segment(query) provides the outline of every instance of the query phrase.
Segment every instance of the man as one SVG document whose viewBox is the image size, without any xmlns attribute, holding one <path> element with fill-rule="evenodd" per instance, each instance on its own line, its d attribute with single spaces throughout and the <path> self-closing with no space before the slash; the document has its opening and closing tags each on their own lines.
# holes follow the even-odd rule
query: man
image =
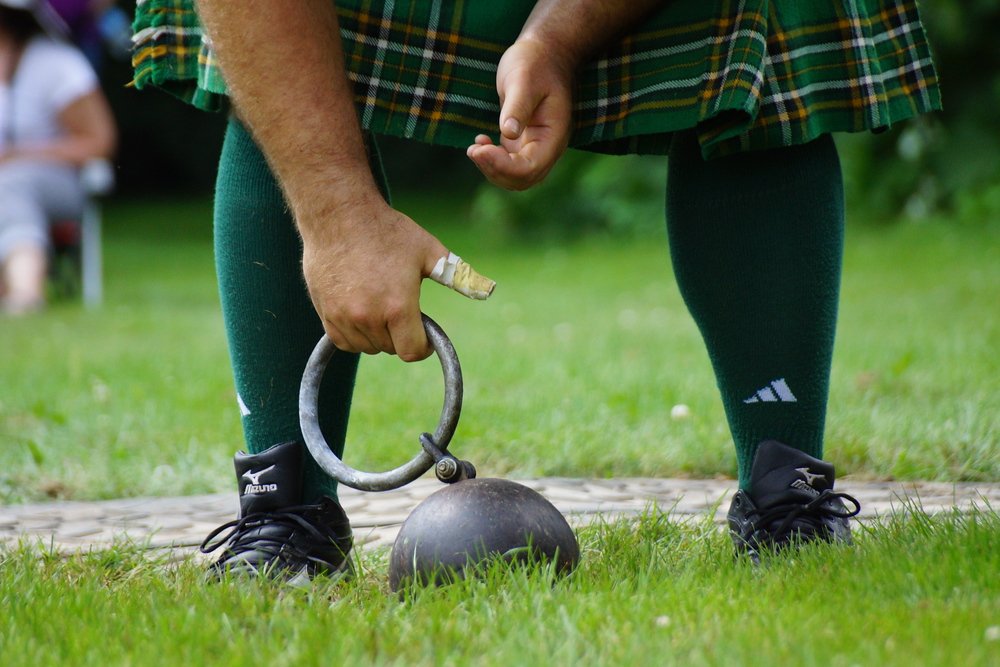
<svg viewBox="0 0 1000 667">
<path fill-rule="evenodd" d="M 875 130 L 939 106 L 936 79 L 913 3 L 887 1 L 722 4 L 705 10 L 700 2 L 523 0 L 506 3 L 297 1 L 232 3 L 200 0 L 197 10 L 206 35 L 200 69 L 177 66 L 198 23 L 178 7 L 137 17 L 136 84 L 157 83 L 208 109 L 227 93 L 239 120 L 231 123 L 221 161 L 216 209 L 216 245 L 224 312 L 250 455 L 237 454 L 242 510 L 216 568 L 256 571 L 273 568 L 292 576 L 344 571 L 351 533 L 332 484 L 303 452 L 295 402 L 304 361 L 323 330 L 341 350 L 421 360 L 430 353 L 419 315 L 419 287 L 450 249 L 384 200 L 371 131 L 448 144 L 468 143 L 467 155 L 492 183 L 519 190 L 541 181 L 569 144 L 600 150 L 669 153 L 668 227 L 677 283 L 707 343 L 736 445 L 741 486 L 729 514 L 737 550 L 751 554 L 800 539 L 849 540 L 847 496 L 833 492 L 834 467 L 820 460 L 838 294 L 843 233 L 843 195 L 833 130 Z M 327 375 L 324 433 L 335 450 L 342 448 L 357 357 L 339 354 Z M 281 481 L 275 490 L 259 482 L 266 472 Z M 298 278 L 299 239 L 307 294 Z M 499 145 L 481 130 L 499 126 Z M 184 29 L 165 29 L 167 18 Z M 495 92 L 482 84 L 495 76 Z"/>
</svg>

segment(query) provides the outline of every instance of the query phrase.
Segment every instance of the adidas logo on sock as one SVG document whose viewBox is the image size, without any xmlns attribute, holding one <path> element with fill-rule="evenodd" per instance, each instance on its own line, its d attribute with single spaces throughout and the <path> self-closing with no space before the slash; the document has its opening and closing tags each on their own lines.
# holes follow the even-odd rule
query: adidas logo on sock
<svg viewBox="0 0 1000 667">
<path fill-rule="evenodd" d="M 743 400 L 744 404 L 749 404 L 761 402 L 796 402 L 798 401 L 783 378 L 772 381 L 766 386 L 760 389 L 749 397 Z"/>
<path fill-rule="evenodd" d="M 251 412 L 246 405 L 241 395 L 237 394 L 238 404 L 241 416 L 242 417 L 250 416 Z"/>
</svg>

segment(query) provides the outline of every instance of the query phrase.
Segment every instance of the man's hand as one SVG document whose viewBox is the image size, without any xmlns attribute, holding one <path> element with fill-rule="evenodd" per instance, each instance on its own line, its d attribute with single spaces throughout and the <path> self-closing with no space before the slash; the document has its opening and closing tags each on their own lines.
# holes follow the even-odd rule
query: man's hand
<svg viewBox="0 0 1000 667">
<path fill-rule="evenodd" d="M 436 262 L 449 253 L 438 240 L 405 215 L 378 201 L 369 205 L 353 207 L 348 214 L 351 220 L 336 226 L 353 225 L 359 232 L 347 234 L 331 230 L 329 226 L 302 225 L 304 243 L 303 270 L 312 300 L 328 336 L 339 349 L 372 354 L 382 352 L 397 354 L 403 361 L 415 361 L 426 358 L 431 352 L 420 317 L 419 296 L 421 280 L 431 274 Z"/>
<path fill-rule="evenodd" d="M 537 0 L 516 41 L 504 54 L 498 66 L 497 85 L 502 107 L 500 117 L 501 143 L 497 147 L 487 135 L 478 135 L 467 151 L 468 156 L 492 183 L 508 189 L 524 190 L 542 181 L 566 149 L 572 129 L 572 88 L 576 69 L 605 45 L 638 24 L 646 15 L 665 4 L 668 0 L 635 0 L 625 3 L 620 0 Z"/>
<path fill-rule="evenodd" d="M 558 60 L 538 40 L 520 39 L 506 51 L 499 64 L 497 76 L 497 87 L 502 107 L 500 117 L 501 144 L 496 146 L 487 135 L 478 135 L 467 151 L 468 156 L 492 183 L 509 190 L 524 190 L 542 181 L 566 149 L 571 131 L 573 67 Z"/>
</svg>

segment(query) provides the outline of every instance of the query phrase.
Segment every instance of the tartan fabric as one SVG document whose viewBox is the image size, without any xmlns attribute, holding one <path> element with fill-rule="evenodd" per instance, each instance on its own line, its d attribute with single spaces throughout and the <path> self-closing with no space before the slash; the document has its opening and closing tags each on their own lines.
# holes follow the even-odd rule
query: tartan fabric
<svg viewBox="0 0 1000 667">
<path fill-rule="evenodd" d="M 912 116 L 941 108 L 936 72 L 914 0 L 674 0 L 580 70 L 575 97 L 573 146 L 602 152 L 666 153 L 671 131 L 697 128 L 705 156 L 802 143 L 828 132 L 880 130 Z M 337 0 L 348 70 L 363 127 L 373 132 L 464 148 L 478 132 L 497 136 L 499 105 L 495 84 L 496 66 L 504 50 L 516 37 L 535 0 Z M 133 58 L 136 88 L 158 86 L 205 110 L 225 108 L 225 84 L 193 9 L 193 0 L 137 0 Z"/>
</svg>

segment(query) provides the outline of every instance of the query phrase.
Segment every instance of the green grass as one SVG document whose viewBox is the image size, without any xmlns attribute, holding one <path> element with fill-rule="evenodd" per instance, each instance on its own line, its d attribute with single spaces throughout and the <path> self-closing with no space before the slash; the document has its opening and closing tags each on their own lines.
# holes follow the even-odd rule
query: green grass
<svg viewBox="0 0 1000 667">
<path fill-rule="evenodd" d="M 431 283 L 425 284 L 423 307 L 453 337 L 466 377 L 466 403 L 454 448 L 486 474 L 600 476 L 732 476 L 736 463 L 706 353 L 672 281 L 665 240 L 611 241 L 596 239 L 566 247 L 485 244 L 466 227 L 468 199 L 457 197 L 401 197 L 399 204 L 500 285 L 488 303 L 474 303 Z M 5 464 L 0 473 L 0 502 L 62 497 L 79 499 L 231 490 L 231 454 L 241 446 L 240 428 L 213 276 L 209 201 L 188 202 L 112 202 L 106 213 L 106 304 L 95 312 L 64 302 L 39 317 L 0 321 L 0 432 Z M 999 309 L 1000 249 L 997 224 L 958 226 L 939 220 L 884 227 L 851 223 L 828 423 L 827 454 L 842 474 L 871 478 L 1000 481 Z M 413 456 L 418 434 L 436 425 L 441 397 L 440 370 L 434 361 L 408 366 L 391 357 L 364 358 L 349 436 L 348 462 L 361 469 L 387 469 Z M 691 407 L 689 419 L 671 420 L 670 407 L 682 403 Z"/>
<path fill-rule="evenodd" d="M 415 591 L 401 599 L 386 589 L 384 552 L 366 553 L 359 578 L 345 584 L 319 580 L 302 590 L 265 582 L 228 582 L 206 586 L 196 564 L 164 565 L 149 561 L 137 548 L 123 545 L 109 551 L 65 558 L 26 548 L 0 554 L 0 601 L 5 611 L 0 633 L 4 665 L 484 665 L 904 665 L 996 665 L 1000 659 L 1000 556 L 996 548 L 1000 516 L 987 510 L 969 515 L 948 514 L 932 519 L 908 512 L 857 531 L 854 547 L 818 545 L 775 557 L 759 570 L 733 559 L 727 537 L 708 522 L 677 524 L 653 510 L 636 523 L 610 523 L 581 531 L 583 563 L 569 578 L 553 583 L 546 571 L 489 571 L 483 580 L 467 581 L 446 588 Z"/>
<path fill-rule="evenodd" d="M 363 552 L 359 577 L 348 583 L 315 582 L 303 591 L 263 581 L 206 585 L 199 564 L 169 562 L 134 544 L 68 557 L 31 544 L 0 551 L 0 662 L 5 665 L 465 665 L 992 665 L 1000 662 L 1000 518 L 994 509 L 929 518 L 911 508 L 874 524 L 858 525 L 854 547 L 817 545 L 773 558 L 761 569 L 733 560 L 727 536 L 707 520 L 679 523 L 654 509 L 637 521 L 581 529 L 582 566 L 568 579 L 553 582 L 545 570 L 490 571 L 485 579 L 398 597 L 387 590 L 385 550 Z M 565 248 L 484 244 L 463 227 L 466 201 L 403 198 L 401 205 L 500 285 L 489 303 L 473 303 L 430 283 L 424 290 L 424 309 L 442 324 L 458 348 L 467 381 L 465 408 L 454 449 L 489 475 L 733 475 L 735 463 L 707 358 L 672 282 L 664 241 L 591 241 Z M 239 423 L 213 276 L 208 202 L 114 202 L 107 213 L 107 302 L 99 311 L 61 302 L 39 318 L 0 321 L 0 440 L 3 444 L 0 502 L 230 491 L 232 452 L 240 446 Z M 828 433 L 828 458 L 854 477 L 1000 481 L 998 368 L 1000 257 L 996 225 L 960 227 L 937 221 L 880 228 L 855 224 L 850 230 Z M 391 357 L 364 358 L 349 440 L 348 461 L 357 467 L 383 470 L 413 456 L 419 433 L 434 426 L 440 405 L 441 373 L 435 362 L 406 365 Z M 690 405 L 691 417 L 673 421 L 670 406 Z"/>
</svg>

